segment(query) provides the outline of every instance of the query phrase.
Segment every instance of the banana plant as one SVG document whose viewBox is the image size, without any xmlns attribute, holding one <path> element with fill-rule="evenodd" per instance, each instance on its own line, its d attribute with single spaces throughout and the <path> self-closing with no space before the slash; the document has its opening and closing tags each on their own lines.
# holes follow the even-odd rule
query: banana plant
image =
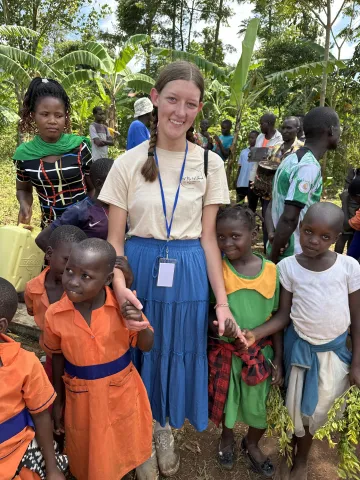
<svg viewBox="0 0 360 480">
<path fill-rule="evenodd" d="M 117 58 L 112 58 L 104 46 L 97 42 L 91 41 L 86 43 L 82 50 L 77 50 L 66 55 L 50 66 L 58 72 L 69 72 L 61 78 L 63 88 L 70 89 L 83 82 L 95 82 L 103 103 L 108 106 L 109 112 L 109 127 L 117 129 L 117 120 L 116 111 L 117 101 L 122 95 L 125 88 L 129 87 L 134 89 L 139 92 L 149 93 L 155 82 L 152 78 L 144 74 L 138 73 L 133 73 L 128 66 L 129 62 L 138 54 L 143 53 L 142 45 L 149 41 L 149 36 L 140 34 L 130 37 L 123 47 Z M 86 68 L 75 70 L 78 65 L 86 66 Z"/>
</svg>

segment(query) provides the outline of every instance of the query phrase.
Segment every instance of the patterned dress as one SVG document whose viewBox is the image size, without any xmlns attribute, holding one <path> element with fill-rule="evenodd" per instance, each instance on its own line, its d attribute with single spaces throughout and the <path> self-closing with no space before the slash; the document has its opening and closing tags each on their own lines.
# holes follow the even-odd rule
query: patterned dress
<svg viewBox="0 0 360 480">
<path fill-rule="evenodd" d="M 24 161 L 18 160 L 14 162 L 16 167 L 17 175 L 17 180 L 21 182 L 31 182 L 32 186 L 36 189 L 38 196 L 42 215 L 41 226 L 43 229 L 53 221 L 61 216 L 68 206 L 72 205 L 79 201 L 83 200 L 87 195 L 87 189 L 85 181 L 85 175 L 88 175 L 92 159 L 91 151 L 85 142 L 75 149 L 63 155 L 58 161 L 50 163 L 41 159 L 31 159 Z"/>
</svg>

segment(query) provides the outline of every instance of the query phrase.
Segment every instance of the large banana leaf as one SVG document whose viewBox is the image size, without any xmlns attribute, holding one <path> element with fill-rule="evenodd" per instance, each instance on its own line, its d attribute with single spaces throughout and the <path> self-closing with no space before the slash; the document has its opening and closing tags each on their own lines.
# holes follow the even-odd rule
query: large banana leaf
<svg viewBox="0 0 360 480">
<path fill-rule="evenodd" d="M 182 51 L 174 50 L 167 48 L 153 48 L 152 53 L 159 56 L 169 57 L 170 59 L 177 60 L 185 60 L 193 63 L 199 67 L 203 71 L 208 74 L 213 76 L 219 80 L 223 79 L 227 76 L 227 72 L 213 63 L 208 61 L 202 57 L 197 55 Z"/>
<path fill-rule="evenodd" d="M 317 43 L 310 40 L 302 40 L 302 43 L 312 48 L 315 52 L 319 54 L 320 58 L 320 60 L 323 60 L 325 57 L 325 48 L 321 45 Z M 329 54 L 329 59 L 336 60 L 336 58 L 330 51 Z"/>
<path fill-rule="evenodd" d="M 94 54 L 90 52 L 83 50 L 77 50 L 66 55 L 53 64 L 52 63 L 52 68 L 58 70 L 65 70 L 72 66 L 81 65 L 86 65 L 96 70 L 101 71 L 105 73 L 107 71 L 106 67 L 102 61 Z"/>
<path fill-rule="evenodd" d="M 155 82 L 152 78 L 144 74 L 137 73 L 133 73 L 135 74 L 127 75 L 124 79 L 128 86 L 136 90 L 136 91 L 140 91 L 149 94 L 155 83 Z"/>
<path fill-rule="evenodd" d="M 95 55 L 102 61 L 105 66 L 107 70 L 107 73 L 112 73 L 114 69 L 114 62 L 103 45 L 97 42 L 91 41 L 90 41 L 85 44 L 84 49 Z"/>
<path fill-rule="evenodd" d="M 0 27 L 0 35 L 1 37 L 10 38 L 35 38 L 39 37 L 39 32 L 33 30 L 25 27 L 14 25 L 3 25 L 1 26 Z"/>
<path fill-rule="evenodd" d="M 318 76 L 322 75 L 325 66 L 327 73 L 333 73 L 337 68 L 342 69 L 346 68 L 346 64 L 340 60 L 333 60 L 325 61 L 320 61 L 302 65 L 291 69 L 274 73 L 265 77 L 266 81 L 272 82 L 278 80 L 286 78 L 289 79 L 295 78 L 301 76 L 307 76 L 311 75 L 314 76 Z"/>
<path fill-rule="evenodd" d="M 1 106 L 0 104 L 0 117 L 4 123 L 14 123 L 18 122 L 20 118 L 18 114 L 13 110 L 4 106 Z"/>
<path fill-rule="evenodd" d="M 258 27 L 260 22 L 259 18 L 255 18 L 250 20 L 247 27 L 244 39 L 242 43 L 242 53 L 235 70 L 234 74 L 230 83 L 231 91 L 230 103 L 237 106 L 239 108 L 241 105 L 243 97 L 243 90 L 247 80 L 249 69 L 251 64 L 251 60 L 257 36 Z"/>
<path fill-rule="evenodd" d="M 57 77 L 55 73 L 50 67 L 40 60 L 34 56 L 22 50 L 10 46 L 0 45 L 0 54 L 7 57 L 12 60 L 20 66 L 26 68 L 28 68 L 38 73 L 44 77 L 48 77 L 52 78 Z"/>
<path fill-rule="evenodd" d="M 99 74 L 98 73 L 91 70 L 88 70 L 82 69 L 71 73 L 62 79 L 62 85 L 64 89 L 68 89 L 79 83 L 85 83 L 83 82 L 93 81 L 99 78 Z"/>
<path fill-rule="evenodd" d="M 13 76 L 16 82 L 24 84 L 29 83 L 31 79 L 30 75 L 15 61 L 4 54 L 0 53 L 0 68 L 9 75 Z"/>
<path fill-rule="evenodd" d="M 128 64 L 136 54 L 139 50 L 139 46 L 150 40 L 149 36 L 144 34 L 138 34 L 129 38 L 122 49 L 119 56 L 115 62 L 115 72 L 118 73 L 122 72 L 127 66 Z"/>
</svg>

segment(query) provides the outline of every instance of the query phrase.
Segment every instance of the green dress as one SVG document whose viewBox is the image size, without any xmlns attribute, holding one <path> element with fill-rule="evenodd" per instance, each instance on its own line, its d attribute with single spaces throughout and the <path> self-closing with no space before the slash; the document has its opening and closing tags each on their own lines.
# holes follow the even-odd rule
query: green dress
<svg viewBox="0 0 360 480">
<path fill-rule="evenodd" d="M 223 259 L 223 270 L 225 285 L 231 312 L 241 328 L 252 329 L 258 327 L 267 321 L 278 307 L 279 299 L 279 281 L 277 269 L 273 263 L 258 255 L 262 260 L 262 266 L 260 271 L 254 278 L 241 275 L 236 271 L 227 258 Z M 241 378 L 242 360 L 233 354 L 232 359 L 231 373 L 228 394 L 225 409 L 225 424 L 227 428 L 233 428 L 236 422 L 241 422 L 255 428 L 262 429 L 267 428 L 266 417 L 266 401 L 271 382 L 271 376 L 259 385 L 251 386 L 247 385 Z M 274 354 L 271 346 L 267 346 L 261 350 L 266 359 L 273 359 Z M 226 342 L 232 342 L 235 340 L 224 337 L 220 339 Z"/>
</svg>

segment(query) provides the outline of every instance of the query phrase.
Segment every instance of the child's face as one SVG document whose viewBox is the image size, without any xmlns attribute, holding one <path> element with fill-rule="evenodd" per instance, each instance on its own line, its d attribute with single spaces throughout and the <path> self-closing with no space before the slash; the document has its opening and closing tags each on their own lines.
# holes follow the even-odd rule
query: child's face
<svg viewBox="0 0 360 480">
<path fill-rule="evenodd" d="M 104 123 L 105 121 L 105 112 L 102 110 L 98 110 L 94 116 L 95 121 L 98 123 Z"/>
<path fill-rule="evenodd" d="M 107 262 L 100 253 L 89 251 L 82 251 L 76 246 L 71 253 L 62 278 L 64 289 L 69 299 L 74 303 L 84 302 L 93 300 L 105 286 L 111 282 L 113 273 L 108 273 Z"/>
<path fill-rule="evenodd" d="M 221 127 L 222 135 L 226 136 L 230 134 L 231 128 L 231 124 L 228 122 L 224 122 L 226 121 L 222 122 Z"/>
<path fill-rule="evenodd" d="M 339 235 L 339 232 L 335 231 L 333 227 L 324 220 L 318 219 L 314 220 L 310 219 L 306 220 L 301 223 L 300 234 L 300 243 L 305 256 L 313 258 L 326 252 L 334 242 L 335 243 Z"/>
<path fill-rule="evenodd" d="M 61 242 L 57 247 L 53 249 L 49 247 L 46 254 L 46 257 L 49 263 L 50 268 L 56 276 L 62 275 L 64 271 L 72 249 L 74 245 L 73 243 L 65 242 Z"/>
<path fill-rule="evenodd" d="M 217 239 L 220 250 L 227 256 L 230 261 L 234 261 L 239 259 L 250 252 L 251 252 L 252 243 L 256 236 L 256 232 L 252 230 L 240 220 L 235 219 L 226 218 L 217 222 Z"/>
</svg>

